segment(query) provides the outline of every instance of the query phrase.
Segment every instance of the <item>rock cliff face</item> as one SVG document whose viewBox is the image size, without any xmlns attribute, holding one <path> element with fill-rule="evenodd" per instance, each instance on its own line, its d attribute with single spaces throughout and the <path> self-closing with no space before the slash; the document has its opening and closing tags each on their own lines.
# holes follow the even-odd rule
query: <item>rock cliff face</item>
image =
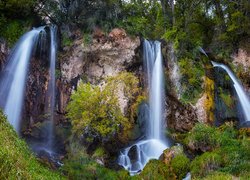
<svg viewBox="0 0 250 180">
<path fill-rule="evenodd" d="M 237 54 L 236 52 L 233 56 L 232 54 L 233 61 L 233 65 L 234 64 L 238 71 L 237 75 L 241 80 L 245 88 L 249 93 L 250 91 L 250 75 L 249 71 L 250 67 L 250 50 L 246 50 L 241 48 L 239 48 Z"/>
<path fill-rule="evenodd" d="M 47 120 L 48 102 L 48 88 L 49 74 L 48 70 L 49 66 L 47 61 L 37 58 L 33 58 L 31 61 L 30 66 L 30 70 L 28 75 L 26 88 L 25 97 L 25 102 L 23 118 L 26 123 L 23 124 L 27 123 L 28 127 L 32 127 L 35 123 Z"/>
<path fill-rule="evenodd" d="M 115 29 L 108 36 L 104 36 L 101 32 L 98 33 L 102 35 L 97 36 L 94 33 L 92 43 L 88 44 L 85 43 L 83 37 L 80 37 L 73 42 L 73 46 L 69 48 L 69 50 L 64 51 L 63 54 L 62 59 L 60 59 L 61 65 L 61 77 L 58 81 L 59 91 L 59 109 L 58 109 L 60 113 L 65 113 L 65 108 L 69 100 L 69 97 L 73 89 L 77 88 L 77 84 L 80 79 L 86 82 L 100 86 L 103 86 L 105 83 L 104 79 L 110 76 L 114 76 L 121 72 L 125 71 L 129 71 L 133 68 L 135 74 L 139 75 L 139 69 L 141 65 L 140 59 L 137 53 L 139 49 L 140 45 L 140 38 L 133 38 L 126 36 L 124 30 L 119 29 Z M 118 91 L 120 99 L 119 100 L 121 107 L 122 112 L 124 112 L 127 106 L 127 101 L 122 91 Z"/>
<path fill-rule="evenodd" d="M 195 111 L 191 105 L 184 105 L 180 102 L 174 97 L 168 94 L 166 102 L 167 107 L 166 112 L 166 119 L 168 123 L 167 125 L 169 129 L 170 128 L 173 129 L 179 132 L 186 132 L 190 130 L 194 127 L 195 123 L 198 122 L 198 119 L 196 114 Z"/>
<path fill-rule="evenodd" d="M 139 37 L 133 38 L 127 36 L 125 31 L 121 29 L 114 29 L 107 35 L 97 28 L 92 35 L 91 42 L 87 42 L 78 30 L 69 33 L 73 36 L 71 45 L 66 47 L 62 47 L 58 57 L 56 75 L 56 107 L 55 120 L 57 125 L 65 122 L 65 116 L 67 103 L 69 102 L 72 91 L 76 89 L 79 80 L 100 86 L 101 87 L 105 85 L 105 78 L 116 75 L 121 72 L 126 71 L 133 72 L 140 80 L 141 84 L 144 82 L 142 69 L 143 65 L 142 58 L 141 43 Z M 36 57 L 31 60 L 27 83 L 23 117 L 24 131 L 29 134 L 40 126 L 44 127 L 44 125 L 36 125 L 40 123 L 48 122 L 49 118 L 48 107 L 48 93 L 49 71 L 48 52 L 45 52 L 44 57 Z M 166 103 L 167 108 L 165 116 L 168 122 L 167 126 L 180 132 L 185 132 L 191 129 L 197 121 L 197 116 L 193 107 L 189 105 L 183 105 L 178 99 L 178 94 L 171 89 L 167 94 Z M 166 72 L 169 71 L 170 75 L 170 84 L 176 86 L 179 80 L 175 78 L 176 72 L 176 68 L 173 64 L 174 57 L 174 53 L 171 49 L 171 45 L 167 45 L 163 42 L 163 53 L 165 58 Z M 119 94 L 119 102 L 122 112 L 126 115 L 129 104 L 129 100 L 121 89 L 117 91 Z M 0 68 L 2 68 L 8 52 L 6 45 L 2 43 L 0 55 Z"/>
<path fill-rule="evenodd" d="M 6 42 L 4 40 L 0 40 L 0 71 L 2 70 L 6 62 L 7 58 L 8 55 L 10 51 L 8 47 Z"/>
</svg>

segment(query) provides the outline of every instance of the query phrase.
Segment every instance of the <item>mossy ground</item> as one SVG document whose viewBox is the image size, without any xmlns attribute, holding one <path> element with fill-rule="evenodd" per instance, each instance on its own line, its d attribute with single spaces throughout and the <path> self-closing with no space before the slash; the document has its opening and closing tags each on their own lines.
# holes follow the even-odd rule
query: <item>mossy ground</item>
<svg viewBox="0 0 250 180">
<path fill-rule="evenodd" d="M 0 115 L 0 171 L 0 179 L 49 179 L 53 180 L 60 179 L 64 179 L 64 177 L 55 172 L 53 172 L 47 168 L 41 165 L 35 157 L 31 152 L 27 145 L 23 140 L 19 138 L 14 130 L 11 126 L 7 121 L 1 110 Z"/>
</svg>

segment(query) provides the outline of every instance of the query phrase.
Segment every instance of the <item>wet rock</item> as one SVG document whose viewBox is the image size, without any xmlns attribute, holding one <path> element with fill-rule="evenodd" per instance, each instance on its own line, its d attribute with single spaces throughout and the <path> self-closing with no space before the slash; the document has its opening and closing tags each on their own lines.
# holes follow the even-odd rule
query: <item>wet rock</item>
<svg viewBox="0 0 250 180">
<path fill-rule="evenodd" d="M 37 58 L 33 58 L 30 63 L 30 70 L 28 73 L 26 88 L 25 95 L 25 110 L 23 114 L 23 119 L 27 122 L 22 125 L 27 126 L 27 128 L 31 128 L 32 126 L 38 122 L 42 122 L 48 119 L 49 117 L 48 111 L 49 101 L 48 88 L 49 76 L 48 65 L 48 61 Z"/>
<path fill-rule="evenodd" d="M 138 157 L 137 156 L 137 146 L 135 145 L 131 147 L 128 153 L 128 157 L 129 156 L 132 163 L 136 161 L 137 161 Z"/>
</svg>

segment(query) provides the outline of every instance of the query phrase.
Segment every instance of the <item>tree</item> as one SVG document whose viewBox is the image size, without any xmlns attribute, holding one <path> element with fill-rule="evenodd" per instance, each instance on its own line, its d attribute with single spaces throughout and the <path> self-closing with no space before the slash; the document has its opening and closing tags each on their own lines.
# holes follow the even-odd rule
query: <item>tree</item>
<svg viewBox="0 0 250 180">
<path fill-rule="evenodd" d="M 127 138 L 128 131 L 131 127 L 133 122 L 132 122 L 122 113 L 118 102 L 117 91 L 121 85 L 125 94 L 128 98 L 133 100 L 134 95 L 138 93 L 137 91 L 138 79 L 130 73 L 123 73 L 115 77 L 109 78 L 106 85 L 101 89 L 100 87 L 89 84 L 80 83 L 76 91 L 72 94 L 71 99 L 67 107 L 68 112 L 67 117 L 71 120 L 72 126 L 72 134 L 80 139 L 82 137 L 89 142 L 97 141 L 102 142 L 106 142 L 111 140 L 117 136 L 121 141 Z"/>
</svg>

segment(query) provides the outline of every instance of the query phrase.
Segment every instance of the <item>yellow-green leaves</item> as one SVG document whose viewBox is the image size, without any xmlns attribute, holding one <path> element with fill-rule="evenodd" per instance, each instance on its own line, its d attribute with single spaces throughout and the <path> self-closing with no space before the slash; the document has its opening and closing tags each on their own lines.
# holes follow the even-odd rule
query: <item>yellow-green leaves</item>
<svg viewBox="0 0 250 180">
<path fill-rule="evenodd" d="M 118 138 L 124 139 L 124 135 L 127 130 L 131 128 L 131 123 L 127 117 L 123 114 L 119 105 L 118 99 L 119 91 L 121 90 L 126 98 L 127 98 L 131 101 L 135 100 L 134 96 L 137 96 L 139 91 L 138 84 L 138 80 L 133 74 L 129 73 L 122 73 L 114 77 L 108 78 L 105 86 L 101 88 L 90 84 L 89 83 L 85 84 L 81 82 L 78 87 L 76 91 L 72 94 L 70 103 L 68 104 L 67 109 L 68 113 L 67 116 L 71 121 L 73 127 L 72 128 L 73 135 L 80 137 L 83 135 L 87 140 L 91 141 L 95 138 L 103 142 L 109 140 L 118 135 Z"/>
</svg>

